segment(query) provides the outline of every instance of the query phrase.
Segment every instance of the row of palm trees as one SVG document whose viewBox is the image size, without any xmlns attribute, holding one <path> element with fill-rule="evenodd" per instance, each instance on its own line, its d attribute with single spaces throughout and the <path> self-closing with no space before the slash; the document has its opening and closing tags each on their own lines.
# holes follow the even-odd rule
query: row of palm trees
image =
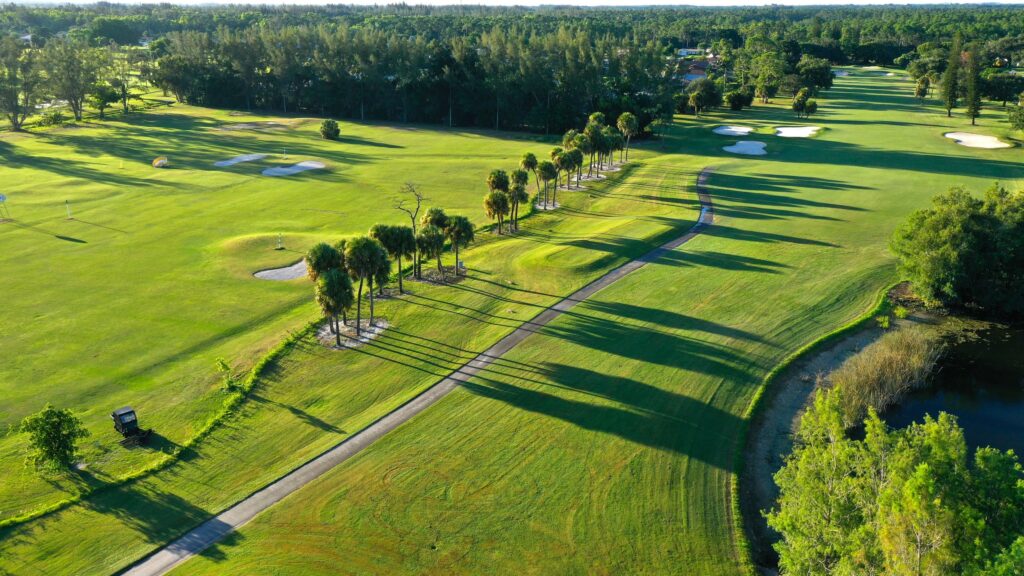
<svg viewBox="0 0 1024 576">
<path fill-rule="evenodd" d="M 561 174 L 565 174 L 565 189 L 571 189 L 573 175 L 579 189 L 584 163 L 588 166 L 587 175 L 588 179 L 600 176 L 601 170 L 611 163 L 615 152 L 619 151 L 619 161 L 623 162 L 623 150 L 627 161 L 631 138 L 637 134 L 639 126 L 636 116 L 629 112 L 621 113 L 614 128 L 605 124 L 605 115 L 598 111 L 589 116 L 587 124 L 581 132 L 571 128 L 563 137 L 562 146 L 553 148 L 550 153 L 550 160 L 539 161 L 533 153 L 527 152 L 521 158 L 519 168 L 509 173 L 500 169 L 492 170 L 487 179 L 488 192 L 484 198 L 484 207 L 488 218 L 497 221 L 497 232 L 501 235 L 505 229 L 510 233 L 518 229 L 520 205 L 530 200 L 526 189 L 529 173 L 534 174 L 537 190 L 537 199 L 541 198 L 544 209 L 557 206 L 557 193 L 561 180 Z"/>
<path fill-rule="evenodd" d="M 374 288 L 376 283 L 377 295 L 383 295 L 384 286 L 391 280 L 392 262 L 398 262 L 397 276 L 399 292 L 404 294 L 402 258 L 413 258 L 413 274 L 417 279 L 422 278 L 422 264 L 424 260 L 435 259 L 439 273 L 444 277 L 441 256 L 447 242 L 455 252 L 457 276 L 460 272 L 458 263 L 460 250 L 474 240 L 474 228 L 466 216 L 448 216 L 441 208 L 430 208 L 424 213 L 418 231 L 411 226 L 375 224 L 367 235 L 341 241 L 335 244 L 317 243 L 306 253 L 307 274 L 315 284 L 314 298 L 328 321 L 337 345 L 341 345 L 340 334 L 342 325 L 348 326 L 348 315 L 354 304 L 356 309 L 356 328 L 357 338 L 362 334 L 361 310 L 364 286 L 368 286 L 369 312 L 369 325 L 374 326 Z"/>
</svg>

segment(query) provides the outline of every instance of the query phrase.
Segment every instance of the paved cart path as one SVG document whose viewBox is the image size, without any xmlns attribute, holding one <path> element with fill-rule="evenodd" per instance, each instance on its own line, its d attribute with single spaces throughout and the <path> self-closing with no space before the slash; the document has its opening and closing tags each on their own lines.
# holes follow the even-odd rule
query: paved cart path
<svg viewBox="0 0 1024 576">
<path fill-rule="evenodd" d="M 358 453 L 383 436 L 426 409 L 468 380 L 520 343 L 538 329 L 549 323 L 574 306 L 597 292 L 699 235 L 702 229 L 713 223 L 713 205 L 704 185 L 713 168 L 707 167 L 697 177 L 697 189 L 701 210 L 697 223 L 685 234 L 662 245 L 648 253 L 609 272 L 553 305 L 411 400 L 302 466 L 190 531 L 178 539 L 143 559 L 124 572 L 124 576 L 160 576 L 211 546 L 279 501 Z"/>
</svg>

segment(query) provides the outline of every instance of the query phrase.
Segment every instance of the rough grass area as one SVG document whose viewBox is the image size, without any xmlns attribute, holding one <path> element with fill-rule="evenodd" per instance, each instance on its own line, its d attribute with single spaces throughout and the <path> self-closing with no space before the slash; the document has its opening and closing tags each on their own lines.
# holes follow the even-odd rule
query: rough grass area
<svg viewBox="0 0 1024 576">
<path fill-rule="evenodd" d="M 898 402 L 906 393 L 925 384 L 941 356 L 943 347 L 942 336 L 936 328 L 922 325 L 909 325 L 891 331 L 850 358 L 827 376 L 821 376 L 829 386 L 840 389 L 845 419 L 850 427 L 861 422 L 870 408 L 880 413 Z"/>
</svg>

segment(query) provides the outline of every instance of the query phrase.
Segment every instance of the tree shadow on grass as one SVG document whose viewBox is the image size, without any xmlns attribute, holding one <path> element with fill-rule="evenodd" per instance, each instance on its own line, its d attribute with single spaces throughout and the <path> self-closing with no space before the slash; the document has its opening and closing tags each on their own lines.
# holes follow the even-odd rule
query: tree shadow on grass
<svg viewBox="0 0 1024 576">
<path fill-rule="evenodd" d="M 654 324 L 670 330 L 680 330 L 694 332 L 701 332 L 731 338 L 755 342 L 765 342 L 761 336 L 742 329 L 721 324 L 712 321 L 659 308 L 652 308 L 624 302 L 613 302 L 598 300 L 588 300 L 581 303 L 576 310 L 591 311 L 626 318 L 647 324 Z M 574 310 L 569 314 L 579 314 Z"/>
<path fill-rule="evenodd" d="M 258 403 L 270 404 L 285 410 L 292 414 L 299 421 L 307 425 L 325 432 L 336 434 L 346 434 L 346 432 L 338 427 L 311 414 L 295 406 L 289 404 L 285 404 L 268 398 L 259 394 L 253 394 L 249 397 Z"/>
<path fill-rule="evenodd" d="M 722 449 L 722 443 L 732 443 L 732 438 L 717 440 L 709 437 L 714 429 L 738 430 L 742 423 L 739 417 L 703 402 L 633 379 L 609 375 L 579 367 L 555 363 L 544 363 L 550 390 L 521 386 L 502 380 L 477 378 L 462 386 L 471 393 L 503 402 L 523 410 L 555 418 L 591 431 L 613 435 L 634 443 L 689 456 L 721 469 L 729 469 L 733 462 L 732 452 Z M 602 399 L 594 402 L 569 397 L 565 389 Z"/>
<path fill-rule="evenodd" d="M 645 326 L 628 325 L 601 317 L 576 314 L 570 317 L 569 321 L 550 324 L 540 329 L 538 333 L 556 338 L 603 353 L 648 363 L 717 376 L 743 382 L 751 376 L 743 367 L 749 362 L 726 345 L 718 344 L 695 337 L 681 335 Z"/>
</svg>

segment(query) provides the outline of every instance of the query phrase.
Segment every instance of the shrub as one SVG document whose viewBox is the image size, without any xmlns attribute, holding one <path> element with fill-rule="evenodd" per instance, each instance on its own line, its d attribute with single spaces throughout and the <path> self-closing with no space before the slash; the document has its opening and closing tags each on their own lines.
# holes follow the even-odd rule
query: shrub
<svg viewBox="0 0 1024 576">
<path fill-rule="evenodd" d="M 742 110 L 745 104 L 746 98 L 740 91 L 731 91 L 726 93 L 724 97 L 725 102 L 731 110 L 736 111 Z"/>
<path fill-rule="evenodd" d="M 339 138 L 340 134 L 340 129 L 338 124 L 335 120 L 327 119 L 321 123 L 320 130 L 323 139 L 330 140 L 335 140 Z"/>
<path fill-rule="evenodd" d="M 893 312 L 894 316 L 899 319 L 906 319 L 909 315 L 909 311 L 905 306 L 899 305 L 895 307 Z"/>
<path fill-rule="evenodd" d="M 39 122 L 43 126 L 58 126 L 63 124 L 65 120 L 64 116 L 61 110 L 51 110 L 43 113 Z"/>
<path fill-rule="evenodd" d="M 870 408 L 880 412 L 896 402 L 909 391 L 925 382 L 934 369 L 944 349 L 940 334 L 935 329 L 919 326 L 912 326 L 889 332 L 854 356 L 845 361 L 842 365 L 827 376 L 829 383 L 842 391 L 842 404 L 845 422 L 850 425 L 861 420 Z"/>
</svg>

